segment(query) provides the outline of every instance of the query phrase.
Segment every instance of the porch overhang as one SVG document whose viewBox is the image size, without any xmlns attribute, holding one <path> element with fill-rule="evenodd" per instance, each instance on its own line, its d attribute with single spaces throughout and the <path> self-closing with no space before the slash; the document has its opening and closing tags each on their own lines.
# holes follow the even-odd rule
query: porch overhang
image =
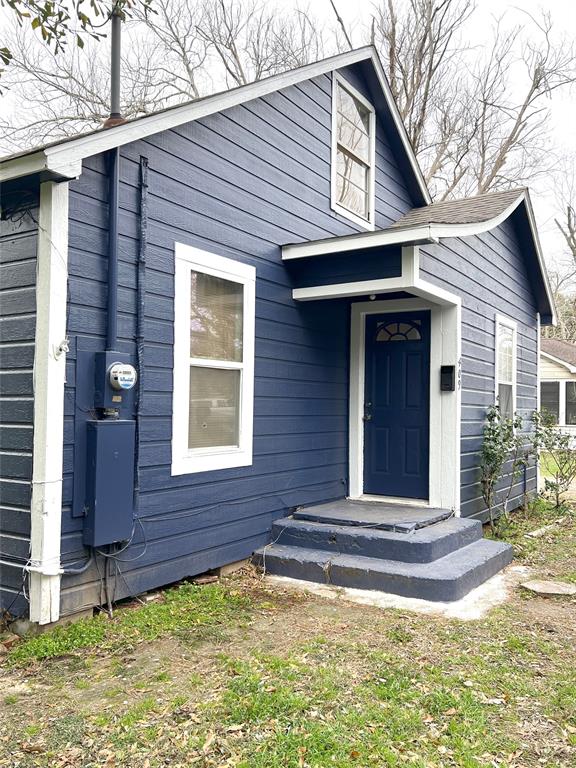
<svg viewBox="0 0 576 768">
<path fill-rule="evenodd" d="M 402 276 L 356 282 L 319 286 L 297 287 L 293 293 L 294 299 L 301 301 L 388 292 L 410 290 L 406 280 L 412 276 L 418 281 L 417 269 L 412 275 L 405 269 L 404 254 L 410 249 L 417 254 L 418 246 L 439 244 L 443 239 L 477 236 L 495 229 L 512 216 L 516 231 L 526 257 L 526 268 L 534 294 L 536 306 L 542 325 L 556 325 L 556 314 L 554 300 L 545 265 L 528 189 L 517 189 L 454 201 L 448 201 L 412 209 L 396 222 L 385 229 L 301 243 L 283 245 L 281 259 L 287 263 L 296 263 L 300 260 L 334 256 L 339 254 L 370 253 L 402 247 Z M 421 296 L 426 287 L 418 284 L 412 286 L 413 295 Z"/>
</svg>

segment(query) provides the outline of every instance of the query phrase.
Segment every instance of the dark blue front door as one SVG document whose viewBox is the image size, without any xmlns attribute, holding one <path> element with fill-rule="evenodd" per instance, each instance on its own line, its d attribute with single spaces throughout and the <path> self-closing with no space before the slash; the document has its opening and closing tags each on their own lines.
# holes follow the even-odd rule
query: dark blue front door
<svg viewBox="0 0 576 768">
<path fill-rule="evenodd" d="M 365 341 L 364 452 L 364 493 L 369 494 L 427 499 L 429 492 L 429 401 L 430 379 L 430 312 L 413 312 L 409 313 L 370 315 L 366 316 Z"/>
</svg>

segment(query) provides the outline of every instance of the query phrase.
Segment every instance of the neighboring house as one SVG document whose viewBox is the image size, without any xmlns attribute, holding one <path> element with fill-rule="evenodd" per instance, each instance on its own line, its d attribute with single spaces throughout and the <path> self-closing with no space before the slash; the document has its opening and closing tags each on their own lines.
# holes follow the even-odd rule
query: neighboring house
<svg viewBox="0 0 576 768">
<path fill-rule="evenodd" d="M 541 342 L 540 357 L 540 406 L 553 414 L 558 425 L 566 432 L 576 436 L 576 345 L 568 341 L 542 338 Z"/>
<path fill-rule="evenodd" d="M 480 539 L 486 512 L 479 485 L 478 457 L 486 408 L 497 399 L 505 412 L 530 413 L 536 406 L 539 326 L 553 322 L 554 311 L 527 189 L 519 189 L 433 205 L 374 49 L 364 48 L 162 112 L 4 159 L 0 164 L 2 187 L 2 253 L 1 578 L 2 607 L 44 624 L 102 602 L 106 591 L 118 599 L 248 557 L 274 539 L 275 543 L 259 555 L 273 571 L 434 599 L 455 599 L 501 568 L 511 558 L 509 547 Z M 513 490 L 514 505 L 535 488 L 537 471 L 531 466 Z"/>
</svg>

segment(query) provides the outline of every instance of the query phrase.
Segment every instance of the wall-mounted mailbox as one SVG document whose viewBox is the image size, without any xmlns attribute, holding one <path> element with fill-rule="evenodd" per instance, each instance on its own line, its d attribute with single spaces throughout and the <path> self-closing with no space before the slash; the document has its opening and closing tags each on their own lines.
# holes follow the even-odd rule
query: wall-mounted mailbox
<svg viewBox="0 0 576 768">
<path fill-rule="evenodd" d="M 455 370 L 455 366 L 451 365 L 442 365 L 440 371 L 440 388 L 442 392 L 455 391 L 456 387 Z"/>
<path fill-rule="evenodd" d="M 86 490 L 86 515 L 84 523 L 84 543 L 88 546 L 97 547 L 130 539 L 133 527 L 134 462 L 135 440 L 135 421 L 110 419 L 87 422 L 87 467 Z"/>
</svg>

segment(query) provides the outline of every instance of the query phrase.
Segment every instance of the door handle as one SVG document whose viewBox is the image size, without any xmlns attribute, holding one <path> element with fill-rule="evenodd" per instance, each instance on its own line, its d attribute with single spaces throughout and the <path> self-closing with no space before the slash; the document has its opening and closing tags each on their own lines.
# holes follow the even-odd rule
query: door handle
<svg viewBox="0 0 576 768">
<path fill-rule="evenodd" d="M 367 409 L 371 409 L 372 403 L 367 401 L 364 405 L 364 410 L 363 421 L 367 422 L 372 420 L 372 415 L 370 411 Z"/>
</svg>

